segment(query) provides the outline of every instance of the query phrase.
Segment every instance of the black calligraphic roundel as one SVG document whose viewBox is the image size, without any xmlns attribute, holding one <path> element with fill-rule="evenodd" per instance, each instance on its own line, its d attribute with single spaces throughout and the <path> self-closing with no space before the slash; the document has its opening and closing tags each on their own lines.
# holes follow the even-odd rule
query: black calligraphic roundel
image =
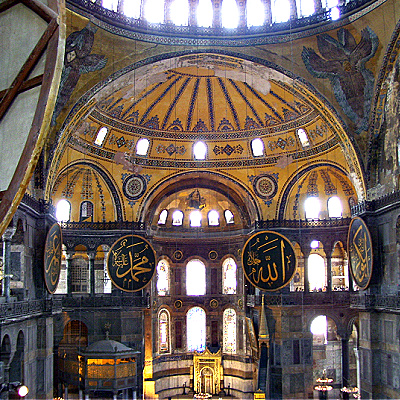
<svg viewBox="0 0 400 400">
<path fill-rule="evenodd" d="M 286 237 L 278 233 L 270 231 L 263 231 L 255 234 L 247 241 L 242 251 L 242 264 L 245 276 L 252 285 L 263 291 L 275 291 L 280 289 L 287 285 L 292 279 L 297 267 L 297 259 L 292 245 Z"/>
<path fill-rule="evenodd" d="M 54 223 L 50 229 L 47 235 L 45 244 L 44 261 L 44 278 L 47 289 L 50 293 L 54 293 L 57 288 L 60 276 L 61 268 L 62 244 L 62 233 L 61 228 L 58 223 Z"/>
<path fill-rule="evenodd" d="M 155 272 L 155 253 L 150 243 L 140 236 L 133 235 L 129 235 L 120 238 L 113 244 L 108 254 L 107 263 L 108 273 L 111 280 L 119 289 L 128 292 L 135 292 L 141 290 L 149 284 Z"/>
<path fill-rule="evenodd" d="M 372 275 L 373 264 L 372 243 L 370 233 L 364 221 L 358 217 L 354 217 L 350 223 L 348 234 L 347 243 L 350 267 L 351 273 L 355 283 L 361 290 L 366 289 L 369 285 Z"/>
</svg>

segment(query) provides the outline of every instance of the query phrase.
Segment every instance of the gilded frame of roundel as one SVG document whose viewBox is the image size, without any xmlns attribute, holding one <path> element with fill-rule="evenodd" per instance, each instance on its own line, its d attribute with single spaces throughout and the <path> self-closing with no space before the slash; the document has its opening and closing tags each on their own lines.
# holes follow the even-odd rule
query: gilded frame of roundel
<svg viewBox="0 0 400 400">
<path fill-rule="evenodd" d="M 347 239 L 347 248 L 350 271 L 354 281 L 361 291 L 367 289 L 371 281 L 373 270 L 373 253 L 371 236 L 368 228 L 363 219 L 359 217 L 354 217 L 351 221 L 349 227 Z"/>
<path fill-rule="evenodd" d="M 297 258 L 292 244 L 286 237 L 276 232 L 270 231 L 260 231 L 250 237 L 246 242 L 242 250 L 242 265 L 243 271 L 248 281 L 257 288 L 263 291 L 276 291 L 284 287 L 289 284 L 293 277 L 297 268 Z M 265 271 L 269 271 L 267 277 L 265 277 Z"/>
<path fill-rule="evenodd" d="M 150 243 L 141 236 L 133 235 L 127 235 L 118 239 L 111 247 L 107 259 L 107 268 L 109 277 L 115 286 L 119 289 L 126 292 L 135 292 L 144 289 L 151 281 L 155 273 L 156 267 L 156 254 Z"/>
<path fill-rule="evenodd" d="M 52 294 L 56 291 L 60 277 L 61 269 L 62 245 L 63 240 L 62 237 L 62 231 L 60 226 L 58 223 L 54 223 L 51 227 L 46 237 L 44 255 L 44 279 L 46 287 L 49 293 Z"/>
</svg>

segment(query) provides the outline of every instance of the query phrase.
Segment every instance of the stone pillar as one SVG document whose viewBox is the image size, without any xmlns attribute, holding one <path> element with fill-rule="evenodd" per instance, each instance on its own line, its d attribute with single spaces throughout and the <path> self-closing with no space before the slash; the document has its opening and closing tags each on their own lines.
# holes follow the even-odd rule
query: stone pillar
<svg viewBox="0 0 400 400">
<path fill-rule="evenodd" d="M 290 10 L 290 19 L 296 19 L 298 18 L 297 13 L 296 0 L 289 0 Z"/>
<path fill-rule="evenodd" d="M 188 22 L 189 26 L 197 26 L 197 12 L 198 0 L 190 0 L 189 3 L 189 20 Z"/>
<path fill-rule="evenodd" d="M 332 263 L 331 265 L 332 258 L 331 253 L 327 251 L 326 260 L 327 265 L 326 266 L 326 271 L 327 277 L 326 281 L 327 287 L 327 292 L 331 292 L 332 290 Z"/>
<path fill-rule="evenodd" d="M 272 24 L 272 11 L 271 0 L 263 0 L 265 16 L 265 24 L 268 26 Z"/>
<path fill-rule="evenodd" d="M 310 253 L 310 249 L 306 250 L 308 251 L 303 251 L 304 261 L 304 292 L 307 293 L 310 291 L 308 275 L 308 258 Z"/>
<path fill-rule="evenodd" d="M 10 302 L 10 290 L 11 268 L 11 240 L 16 231 L 16 227 L 7 227 L 2 237 L 3 241 L 3 268 L 4 273 L 3 284 L 3 294 L 5 297 L 6 302 Z"/>
<path fill-rule="evenodd" d="M 342 387 L 349 386 L 349 342 L 348 344 L 349 337 L 347 336 L 341 339 L 342 347 Z M 343 393 L 343 399 L 349 399 L 349 394 L 344 392 Z"/>
<path fill-rule="evenodd" d="M 88 252 L 89 263 L 90 283 L 90 295 L 93 296 L 95 295 L 95 257 L 96 253 L 95 251 L 92 251 Z"/>
<path fill-rule="evenodd" d="M 71 263 L 74 252 L 70 251 L 67 251 L 65 255 L 66 259 L 67 279 L 67 295 L 70 296 L 72 295 L 72 263 Z"/>
<path fill-rule="evenodd" d="M 314 0 L 314 4 L 315 12 L 316 13 L 320 12 L 322 9 L 322 1 L 320 0 Z"/>
<path fill-rule="evenodd" d="M 215 28 L 221 28 L 222 26 L 222 17 L 221 12 L 222 0 L 214 0 L 212 1 L 213 9 L 213 25 L 211 25 Z"/>
<path fill-rule="evenodd" d="M 237 5 L 239 14 L 238 28 L 243 28 L 247 26 L 246 9 L 246 1 L 237 1 Z"/>
</svg>

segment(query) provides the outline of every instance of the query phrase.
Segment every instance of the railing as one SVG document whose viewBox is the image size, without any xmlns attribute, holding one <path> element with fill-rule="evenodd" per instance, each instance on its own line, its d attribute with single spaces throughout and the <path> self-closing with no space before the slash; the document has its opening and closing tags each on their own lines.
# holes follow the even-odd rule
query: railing
<svg viewBox="0 0 400 400">
<path fill-rule="evenodd" d="M 352 293 L 350 300 L 350 304 L 351 308 L 366 310 L 375 309 L 375 310 L 386 311 L 390 312 L 393 311 L 400 312 L 400 294 L 394 295 L 371 294 L 361 293 Z"/>
<path fill-rule="evenodd" d="M 141 222 L 125 221 L 110 221 L 106 222 L 62 222 L 60 225 L 63 230 L 108 230 L 106 231 L 119 230 L 142 231 L 145 229 L 145 223 Z"/>
<path fill-rule="evenodd" d="M 17 317 L 30 316 L 36 315 L 44 313 L 57 313 L 62 311 L 62 304 L 61 299 L 51 298 L 53 299 L 46 299 L 25 301 L 5 303 L 0 303 L 0 320 L 4 320 Z"/>
<path fill-rule="evenodd" d="M 365 213 L 369 211 L 376 211 L 383 208 L 400 202 L 400 191 L 396 191 L 385 195 L 380 198 L 373 200 L 367 200 L 359 203 L 355 205 L 351 208 L 352 215 L 357 215 Z"/>
<path fill-rule="evenodd" d="M 350 291 L 333 291 L 331 292 L 300 292 L 278 293 L 272 293 L 264 294 L 264 304 L 270 306 L 288 306 L 292 305 L 299 306 L 301 305 L 306 306 L 312 306 L 316 307 L 321 306 L 331 306 L 333 305 L 339 307 L 341 306 L 348 307 L 350 303 Z M 248 296 L 247 303 L 248 304 L 252 303 L 257 306 L 261 306 L 262 296 Z"/>
<path fill-rule="evenodd" d="M 82 308 L 121 308 L 130 307 L 145 308 L 149 307 L 149 299 L 143 296 L 131 296 L 109 295 L 97 295 L 93 296 L 62 296 L 62 304 L 63 308 L 73 308 L 77 307 Z"/>
<path fill-rule="evenodd" d="M 314 219 L 302 220 L 298 219 L 294 220 L 278 220 L 276 219 L 272 220 L 256 221 L 256 225 L 255 225 L 257 229 L 278 228 L 314 228 L 319 227 L 323 228 L 340 227 L 348 227 L 351 221 L 351 218 L 332 218 L 328 219 Z"/>
</svg>

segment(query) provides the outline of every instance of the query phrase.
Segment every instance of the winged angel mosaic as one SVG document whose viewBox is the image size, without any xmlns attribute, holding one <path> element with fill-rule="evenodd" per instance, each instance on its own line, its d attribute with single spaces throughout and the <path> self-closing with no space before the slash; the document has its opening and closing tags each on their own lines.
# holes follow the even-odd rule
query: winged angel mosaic
<svg viewBox="0 0 400 400">
<path fill-rule="evenodd" d="M 374 84 L 374 77 L 371 71 L 366 68 L 365 63 L 374 56 L 378 47 L 379 40 L 376 34 L 368 27 L 361 31 L 361 38 L 358 44 L 352 34 L 346 29 L 340 29 L 337 33 L 337 40 L 327 34 L 322 34 L 317 36 L 317 43 L 320 56 L 311 48 L 304 47 L 302 53 L 302 58 L 305 65 L 308 70 L 313 76 L 330 80 L 336 99 L 345 113 L 355 124 L 357 133 L 367 129 Z"/>
</svg>

